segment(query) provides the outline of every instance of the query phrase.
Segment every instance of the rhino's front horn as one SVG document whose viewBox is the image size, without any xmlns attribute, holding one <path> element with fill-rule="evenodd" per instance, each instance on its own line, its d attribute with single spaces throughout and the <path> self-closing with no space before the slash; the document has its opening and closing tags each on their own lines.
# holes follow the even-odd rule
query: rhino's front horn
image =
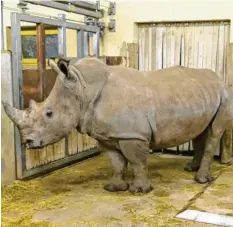
<svg viewBox="0 0 233 227">
<path fill-rule="evenodd" d="M 13 107 L 7 103 L 3 101 L 2 102 L 3 106 L 5 110 L 5 111 L 10 119 L 17 125 L 21 124 L 19 123 L 22 122 L 24 116 L 24 112 L 23 110 L 19 110 Z"/>
</svg>

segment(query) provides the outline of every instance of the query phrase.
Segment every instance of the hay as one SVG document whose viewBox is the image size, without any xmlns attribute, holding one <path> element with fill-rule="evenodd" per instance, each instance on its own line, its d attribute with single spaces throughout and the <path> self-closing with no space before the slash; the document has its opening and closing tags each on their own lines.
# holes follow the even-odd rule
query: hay
<svg viewBox="0 0 233 227">
<path fill-rule="evenodd" d="M 92 227 L 115 226 L 123 227 L 128 226 L 145 226 L 150 227 L 155 226 L 159 227 L 184 226 L 184 222 L 173 218 L 181 208 L 182 204 L 201 190 L 205 186 L 194 183 L 194 174 L 183 171 L 183 168 L 188 160 L 171 157 L 165 158 L 158 156 L 152 156 L 149 162 L 149 173 L 154 189 L 151 193 L 144 195 L 140 194 L 135 196 L 128 192 L 109 193 L 101 188 L 108 181 L 112 174 L 112 170 L 109 162 L 106 156 L 101 155 L 98 158 L 86 160 L 86 161 L 57 171 L 42 178 L 26 182 L 16 182 L 2 189 L 2 227 L 58 227 L 53 222 L 74 226 L 88 226 Z M 56 212 L 61 213 L 65 219 L 56 220 Z M 133 171 L 129 171 L 125 177 L 131 181 Z M 108 206 L 110 203 L 113 208 L 113 213 L 109 213 Z M 70 209 L 78 211 L 74 215 L 69 213 Z M 34 222 L 31 220 L 42 220 L 38 222 Z M 45 210 L 45 219 L 42 218 Z M 46 222 L 47 218 L 52 222 Z M 36 219 L 38 212 L 40 215 Z M 216 170 L 221 169 L 217 166 Z"/>
<path fill-rule="evenodd" d="M 52 224 L 48 222 L 42 221 L 44 222 L 31 222 L 32 215 L 25 215 L 25 216 L 18 218 L 13 218 L 15 219 L 4 217 L 3 215 L 2 220 L 2 227 L 16 227 L 14 226 L 21 227 L 58 227 L 58 225 Z"/>
<path fill-rule="evenodd" d="M 63 196 L 62 194 L 53 196 L 48 199 L 44 198 L 44 201 L 41 201 L 44 195 L 43 189 L 41 183 L 38 181 L 22 182 L 24 181 L 16 181 L 9 186 L 2 187 L 2 226 L 5 227 L 53 227 L 58 226 L 45 221 L 41 222 L 32 222 L 32 217 L 35 211 L 42 209 L 51 209 L 56 206 L 57 207 L 60 203 L 59 199 Z"/>
</svg>

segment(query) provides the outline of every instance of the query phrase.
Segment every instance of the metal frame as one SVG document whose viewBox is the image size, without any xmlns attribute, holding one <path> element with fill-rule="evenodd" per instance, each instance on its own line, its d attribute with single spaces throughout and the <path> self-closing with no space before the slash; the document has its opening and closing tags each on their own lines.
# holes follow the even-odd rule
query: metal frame
<svg viewBox="0 0 233 227">
<path fill-rule="evenodd" d="M 61 27 L 59 28 L 58 39 L 58 45 L 59 43 L 58 51 L 59 55 L 64 56 L 66 56 L 66 26 Z M 58 18 L 59 18 L 64 21 L 65 21 L 65 14 L 58 14 Z"/>
<path fill-rule="evenodd" d="M 108 11 L 108 15 L 115 15 L 116 13 L 116 3 L 114 2 L 110 2 L 109 5 Z"/>
<path fill-rule="evenodd" d="M 21 59 L 22 55 L 21 44 L 21 30 L 20 23 L 21 21 L 34 23 L 38 24 L 42 24 L 51 25 L 59 27 L 59 55 L 66 57 L 66 29 L 68 28 L 77 30 L 78 42 L 78 48 L 77 50 L 78 58 L 82 58 L 88 56 L 89 50 L 89 43 L 88 34 L 93 33 L 94 37 L 93 42 L 94 41 L 93 50 L 95 57 L 99 57 L 99 37 L 100 31 L 97 26 L 75 24 L 75 23 L 66 22 L 64 15 L 59 15 L 59 19 L 51 19 L 39 17 L 21 13 L 11 13 L 11 27 L 12 49 L 12 63 L 13 69 L 12 73 L 13 87 L 13 106 L 19 109 L 23 109 L 24 105 L 23 88 L 22 62 Z M 95 149 L 91 149 L 90 151 L 86 151 L 69 156 L 68 153 L 68 139 L 65 140 L 65 155 L 66 155 L 63 159 L 46 164 L 42 166 L 39 166 L 29 170 L 26 170 L 26 159 L 25 148 L 22 146 L 19 132 L 16 126 L 15 129 L 15 149 L 17 161 L 17 178 L 23 179 L 32 175 L 36 175 L 40 173 L 45 171 L 47 172 L 59 167 L 59 166 L 63 166 L 75 161 L 79 161 L 80 157 L 83 160 L 86 156 L 86 158 L 99 152 Z"/>
<path fill-rule="evenodd" d="M 1 50 L 4 50 L 4 33 L 3 18 L 3 0 L 1 0 Z"/>
<path fill-rule="evenodd" d="M 95 18 L 99 18 L 103 17 L 103 15 L 101 11 L 98 11 L 98 7 L 97 3 L 95 9 L 93 9 L 94 7 L 92 3 L 91 5 L 85 2 L 81 2 L 77 1 L 73 4 L 71 4 L 72 1 L 66 3 L 68 4 L 57 2 L 59 1 L 48 1 L 30 0 L 20 0 L 20 4 L 27 2 L 28 3 L 32 4 L 39 5 L 56 9 L 61 10 L 68 12 L 76 13 L 77 14 L 89 16 Z M 87 9 L 84 8 L 89 8 Z"/>
<path fill-rule="evenodd" d="M 70 4 L 78 7 L 87 9 L 92 10 L 99 10 L 99 3 L 98 5 L 99 0 L 96 4 L 89 2 L 82 1 L 72 0 L 64 0 L 60 1 L 62 0 L 57 1 L 57 0 L 54 2 L 59 2 L 67 4 Z"/>
<path fill-rule="evenodd" d="M 67 164 L 72 164 L 77 162 L 78 161 L 82 161 L 84 160 L 98 155 L 102 153 L 97 149 L 93 148 L 95 149 L 91 149 L 84 152 L 81 152 L 71 156 L 67 156 L 64 158 L 60 160 L 54 161 L 50 163 L 46 164 L 42 166 L 36 167 L 32 169 L 25 171 L 23 177 L 24 180 L 33 178 L 42 174 L 45 174 L 63 167 L 67 166 Z"/>
</svg>

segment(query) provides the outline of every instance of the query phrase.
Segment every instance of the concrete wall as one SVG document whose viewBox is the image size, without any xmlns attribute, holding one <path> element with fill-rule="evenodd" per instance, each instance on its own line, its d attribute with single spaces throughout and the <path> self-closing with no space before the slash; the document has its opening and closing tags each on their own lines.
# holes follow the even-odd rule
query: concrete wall
<svg viewBox="0 0 233 227">
<path fill-rule="evenodd" d="M 162 21 L 194 20 L 228 19 L 233 20 L 233 15 L 232 11 L 233 7 L 233 0 L 116 0 L 116 32 L 114 33 L 107 32 L 104 38 L 104 54 L 109 55 L 120 55 L 122 52 L 123 42 L 131 42 L 136 41 L 135 32 L 135 22 Z M 231 42 L 233 42 L 233 35 L 231 32 Z M 231 23 L 231 31 L 233 27 Z"/>
<path fill-rule="evenodd" d="M 11 183 L 16 177 L 16 162 L 15 157 L 14 130 L 14 126 L 12 122 L 6 114 L 3 108 L 3 106 L 1 106 L 1 160 L 1 174 L 2 178 L 1 179 L 2 185 L 5 185 Z M 2 51 L 1 56 L 1 91 L 2 99 L 12 105 L 13 104 L 12 83 L 12 69 L 11 56 L 10 52 L 4 51 Z"/>
</svg>

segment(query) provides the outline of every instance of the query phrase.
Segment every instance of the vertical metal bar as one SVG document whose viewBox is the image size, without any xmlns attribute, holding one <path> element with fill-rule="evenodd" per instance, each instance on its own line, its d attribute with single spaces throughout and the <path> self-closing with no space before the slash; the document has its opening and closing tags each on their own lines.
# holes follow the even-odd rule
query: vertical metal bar
<svg viewBox="0 0 233 227">
<path fill-rule="evenodd" d="M 1 50 L 4 50 L 4 31 L 3 16 L 3 1 L 1 0 Z"/>
<path fill-rule="evenodd" d="M 88 32 L 83 31 L 85 30 L 81 30 L 77 32 L 78 40 L 78 45 L 77 54 L 79 59 L 89 56 L 89 36 Z"/>
<path fill-rule="evenodd" d="M 97 0 L 96 3 L 96 10 L 100 10 L 100 0 Z"/>
<path fill-rule="evenodd" d="M 23 82 L 22 67 L 21 58 L 22 54 L 21 45 L 21 36 L 20 19 L 18 14 L 16 13 L 12 13 L 11 16 L 11 32 L 12 54 L 12 69 L 13 95 L 13 103 L 14 107 L 21 109 L 25 108 L 24 107 L 23 92 Z M 26 170 L 26 161 L 25 150 L 21 143 L 20 135 L 18 130 L 16 126 L 15 128 L 15 148 L 17 163 L 17 178 L 22 178 L 23 176 L 23 171 Z"/>
<path fill-rule="evenodd" d="M 99 55 L 100 50 L 99 52 L 100 47 L 99 49 L 100 44 L 99 46 L 100 40 L 100 36 L 99 32 L 95 32 L 97 33 L 94 33 L 93 38 L 93 51 L 94 57 L 99 58 L 100 54 Z"/>
<path fill-rule="evenodd" d="M 45 49 L 45 34 L 44 25 L 42 24 L 37 24 L 36 28 L 37 32 L 37 66 L 39 77 L 39 86 L 40 90 L 39 97 L 40 95 L 39 100 L 42 101 L 45 99 L 45 94 L 46 96 L 45 89 L 46 85 L 45 84 L 45 75 L 46 65 L 45 60 L 46 56 Z"/>
<path fill-rule="evenodd" d="M 67 56 L 66 39 L 66 29 L 65 18 L 65 14 L 59 14 L 56 16 L 60 19 L 64 21 L 64 23 L 62 27 L 59 27 L 58 38 L 58 52 L 59 56 L 63 56 L 65 57 Z M 69 156 L 69 152 L 68 137 L 67 135 L 64 140 L 66 141 L 64 141 L 65 151 L 65 156 Z"/>
<path fill-rule="evenodd" d="M 16 108 L 23 109 L 24 105 L 23 98 L 23 86 L 22 69 L 21 58 L 22 54 L 21 45 L 21 34 L 20 21 L 18 17 L 17 13 L 12 13 L 11 16 L 11 36 L 12 50 L 13 70 L 13 76 L 14 96 L 14 105 Z"/>
<path fill-rule="evenodd" d="M 64 25 L 61 27 L 59 27 L 58 40 L 58 50 L 59 56 L 63 56 L 66 57 L 66 51 L 67 53 L 66 46 L 66 27 L 64 22 Z M 60 14 L 56 15 L 62 20 L 65 20 L 65 14 Z"/>
<path fill-rule="evenodd" d="M 80 59 L 84 57 L 84 30 L 77 30 L 77 53 L 78 59 Z"/>
<path fill-rule="evenodd" d="M 84 31 L 84 57 L 85 57 L 89 56 L 89 32 Z"/>
</svg>

